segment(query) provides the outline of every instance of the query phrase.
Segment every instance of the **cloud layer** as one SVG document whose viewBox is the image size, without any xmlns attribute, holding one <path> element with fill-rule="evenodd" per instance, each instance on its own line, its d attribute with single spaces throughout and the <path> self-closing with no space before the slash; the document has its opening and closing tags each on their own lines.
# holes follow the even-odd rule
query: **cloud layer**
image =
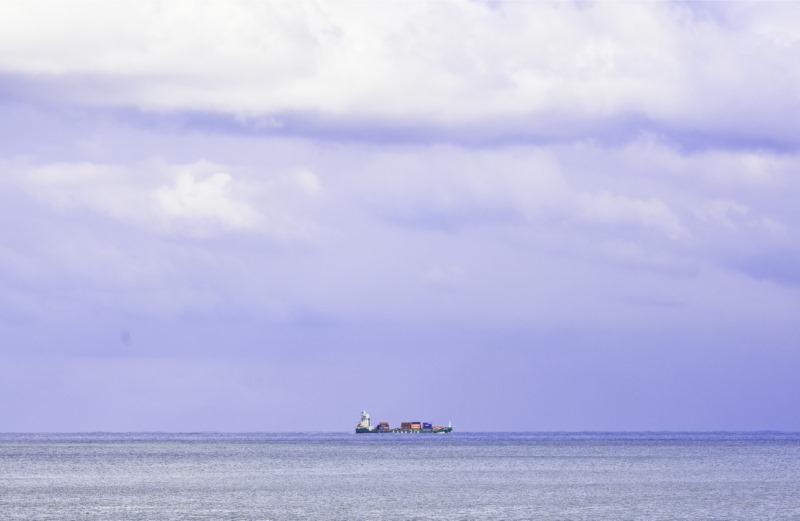
<svg viewBox="0 0 800 521">
<path fill-rule="evenodd" d="M 147 1 L 133 4 L 83 3 L 81 8 L 47 2 L 10 3 L 0 12 L 0 64 L 6 95 L 97 107 L 129 107 L 145 111 L 229 114 L 228 123 L 256 132 L 311 133 L 330 137 L 382 135 L 392 139 L 417 140 L 516 141 L 576 139 L 625 140 L 641 131 L 661 133 L 685 145 L 731 144 L 796 148 L 800 117 L 795 87 L 800 75 L 790 64 L 800 45 L 797 5 L 788 2 L 726 6 L 680 3 L 535 3 L 434 2 L 363 4 L 278 3 L 255 6 L 250 2 L 208 2 L 199 10 L 192 3 Z"/>
<path fill-rule="evenodd" d="M 310 314 L 337 320 L 437 317 L 458 320 L 468 317 L 496 324 L 568 323 L 578 308 L 589 312 L 602 302 L 606 313 L 596 316 L 601 324 L 634 312 L 630 299 L 674 302 L 676 313 L 691 322 L 693 300 L 727 309 L 731 302 L 700 297 L 705 273 L 713 273 L 751 290 L 765 279 L 780 286 L 762 288 L 780 300 L 781 286 L 793 288 L 799 275 L 789 266 L 771 271 L 765 265 L 796 254 L 798 213 L 789 194 L 797 193 L 797 182 L 790 174 L 799 164 L 798 158 L 761 154 L 757 177 L 751 177 L 753 159 L 749 152 L 695 154 L 689 159 L 673 149 L 643 141 L 618 149 L 581 145 L 487 149 L 440 146 L 320 149 L 312 143 L 295 143 L 303 162 L 271 170 L 262 166 L 288 144 L 252 141 L 239 164 L 220 164 L 205 159 L 177 165 L 160 159 L 128 164 L 14 162 L 5 164 L 7 208 L 24 205 L 23 215 L 40 216 L 27 224 L 28 234 L 9 234 L 7 266 L 19 266 L 19 255 L 36 259 L 21 271 L 77 269 L 60 276 L 88 289 L 115 280 L 134 295 L 143 283 L 156 281 L 175 298 L 169 309 L 196 309 L 196 295 L 183 285 L 215 272 L 200 301 L 278 320 Z M 129 255 L 140 260 L 133 271 L 110 278 L 108 270 Z M 763 320 L 746 315 L 754 310 L 742 301 L 742 320 Z M 82 241 L 80 261 L 70 246 Z M 86 267 L 111 260 L 106 270 Z M 143 296 L 141 312 L 153 311 Z M 54 250 L 41 259 L 43 245 Z M 118 243 L 126 234 L 135 242 Z M 764 307 L 765 314 L 782 311 Z M 181 283 L 180 271 L 190 278 Z"/>
</svg>

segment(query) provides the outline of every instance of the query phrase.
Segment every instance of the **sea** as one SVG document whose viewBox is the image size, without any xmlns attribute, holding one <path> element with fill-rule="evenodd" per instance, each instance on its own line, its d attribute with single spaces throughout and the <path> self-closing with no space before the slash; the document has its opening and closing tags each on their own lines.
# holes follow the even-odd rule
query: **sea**
<svg viewBox="0 0 800 521">
<path fill-rule="evenodd" d="M 420 434 L 270 433 L 140 433 L 0 434 L 0 520 L 13 520 L 421 520 L 800 520 L 800 433 L 759 432 L 755 433 L 453 433 L 445 435 Z"/>
</svg>

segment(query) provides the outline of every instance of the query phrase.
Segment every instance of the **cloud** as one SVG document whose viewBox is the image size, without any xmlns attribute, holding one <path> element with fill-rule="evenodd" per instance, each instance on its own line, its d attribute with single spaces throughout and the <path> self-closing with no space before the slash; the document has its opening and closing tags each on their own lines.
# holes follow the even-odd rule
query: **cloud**
<svg viewBox="0 0 800 521">
<path fill-rule="evenodd" d="M 89 162 L 67 163 L 60 162 L 34 166 L 18 165 L 14 167 L 17 178 L 30 196 L 62 212 L 68 212 L 77 209 L 87 209 L 122 220 L 139 220 L 137 213 L 142 211 L 140 195 L 135 180 L 128 176 L 125 168 L 119 165 L 99 164 Z"/>
<path fill-rule="evenodd" d="M 291 177 L 294 182 L 307 194 L 317 196 L 323 194 L 323 189 L 319 177 L 313 172 L 307 169 L 300 169 L 293 173 Z"/>
<path fill-rule="evenodd" d="M 262 214 L 243 199 L 246 188 L 240 189 L 232 174 L 221 170 L 226 167 L 202 160 L 190 164 L 172 165 L 159 161 L 152 161 L 133 166 L 90 163 L 54 163 L 39 165 L 13 164 L 15 188 L 23 187 L 29 196 L 62 213 L 89 211 L 139 228 L 174 233 L 182 233 L 207 235 L 231 231 L 244 231 L 262 229 Z M 314 182 L 313 173 L 299 174 L 299 183 L 306 192 L 320 189 Z"/>
<path fill-rule="evenodd" d="M 6 286 L 4 302 L 28 302 L 13 313 L 56 313 L 75 319 L 69 310 L 110 309 L 172 317 L 237 313 L 276 321 L 328 323 L 395 318 L 409 322 L 441 319 L 455 324 L 465 321 L 488 325 L 566 324 L 578 313 L 592 313 L 595 323 L 621 323 L 634 312 L 647 319 L 649 311 L 627 309 L 637 302 L 676 302 L 675 317 L 698 299 L 696 292 L 710 272 L 726 272 L 740 284 L 791 281 L 775 263 L 750 260 L 778 257 L 796 242 L 797 156 L 765 152 L 710 151 L 689 153 L 648 137 L 615 148 L 592 143 L 480 148 L 449 145 L 341 144 L 184 134 L 142 129 L 117 135 L 108 131 L 98 157 L 137 144 L 137 160 L 66 162 L 19 159 L 2 162 L 2 216 L 9 232 L 0 255 L 0 287 Z M 24 300 L 26 288 L 44 298 Z M 210 159 L 196 160 L 197 149 Z"/>
<path fill-rule="evenodd" d="M 582 224 L 590 224 L 600 229 L 632 229 L 638 232 L 656 232 L 673 240 L 690 235 L 678 214 L 666 202 L 653 197 L 646 198 L 634 197 L 606 190 L 590 191 L 592 171 L 565 171 L 561 155 L 552 151 L 508 148 L 501 151 L 491 150 L 468 151 L 459 147 L 428 147 L 421 156 L 416 152 L 378 154 L 355 175 L 352 191 L 374 212 L 397 224 L 414 227 L 456 231 L 478 226 L 509 226 L 559 228 L 563 231 Z"/>
<path fill-rule="evenodd" d="M 591 223 L 617 225 L 635 225 L 659 231 L 671 239 L 677 239 L 686 233 L 678 218 L 664 202 L 656 199 L 640 200 L 604 192 L 594 194 L 583 194 L 579 196 L 579 207 L 577 218 Z"/>
<path fill-rule="evenodd" d="M 738 232 L 750 227 L 770 234 L 779 234 L 785 232 L 785 226 L 768 217 L 753 216 L 751 208 L 738 202 L 725 200 L 711 200 L 695 211 L 695 215 L 702 221 L 725 229 L 732 232 Z"/>
<path fill-rule="evenodd" d="M 196 180 L 191 172 L 182 172 L 177 177 L 173 186 L 160 187 L 155 190 L 152 195 L 163 212 L 167 215 L 178 220 L 190 221 L 195 220 L 217 223 L 231 229 L 250 229 L 256 226 L 259 218 L 258 213 L 248 205 L 231 199 L 228 185 L 234 180 L 230 174 L 222 172 L 215 173 L 202 180 Z"/>
<path fill-rule="evenodd" d="M 76 6 L 34 1 L 5 4 L 0 15 L 0 67 L 9 96 L 89 107 L 127 107 L 160 114 L 177 112 L 232 116 L 227 122 L 260 132 L 368 139 L 378 133 L 392 139 L 509 142 L 525 140 L 636 138 L 642 130 L 662 134 L 680 142 L 717 146 L 796 147 L 800 106 L 795 95 L 800 69 L 789 66 L 799 46 L 796 3 L 762 5 L 741 3 L 706 10 L 680 3 L 544 3 L 420 2 L 410 5 L 323 4 L 300 2 L 257 5 L 249 1 L 209 2 L 199 7 L 188 2 L 86 3 Z"/>
<path fill-rule="evenodd" d="M 487 150 L 471 151 L 457 147 L 439 146 L 427 148 L 422 154 L 415 148 L 374 155 L 348 177 L 352 193 L 373 212 L 399 224 L 448 230 L 457 230 L 464 227 L 532 221 L 561 207 L 565 198 L 569 197 L 569 190 L 553 157 L 543 150 L 508 149 L 502 152 Z"/>
</svg>

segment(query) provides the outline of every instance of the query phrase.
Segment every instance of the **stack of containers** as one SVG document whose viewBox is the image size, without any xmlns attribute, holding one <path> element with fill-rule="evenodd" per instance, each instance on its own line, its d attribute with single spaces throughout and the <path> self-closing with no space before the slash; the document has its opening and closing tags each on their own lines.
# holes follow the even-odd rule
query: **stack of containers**
<svg viewBox="0 0 800 521">
<path fill-rule="evenodd" d="M 432 429 L 432 424 L 427 422 L 423 422 L 422 424 L 422 428 L 428 430 Z"/>
<path fill-rule="evenodd" d="M 401 422 L 401 429 L 411 429 L 412 427 L 412 423 L 410 422 Z"/>
<path fill-rule="evenodd" d="M 417 421 L 413 422 L 411 422 L 411 429 L 414 430 L 421 430 L 422 428 L 421 422 Z"/>
</svg>

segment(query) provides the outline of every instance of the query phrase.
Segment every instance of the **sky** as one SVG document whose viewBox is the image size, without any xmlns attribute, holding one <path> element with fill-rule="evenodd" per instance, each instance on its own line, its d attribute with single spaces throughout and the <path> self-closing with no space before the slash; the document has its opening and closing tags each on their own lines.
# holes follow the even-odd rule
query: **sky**
<svg viewBox="0 0 800 521">
<path fill-rule="evenodd" d="M 800 430 L 800 7 L 794 2 L 427 2 L 75 1 L 11 0 L 0 6 L 0 431 L 351 431 L 364 408 L 377 420 L 451 422 L 461 431 Z"/>
</svg>

